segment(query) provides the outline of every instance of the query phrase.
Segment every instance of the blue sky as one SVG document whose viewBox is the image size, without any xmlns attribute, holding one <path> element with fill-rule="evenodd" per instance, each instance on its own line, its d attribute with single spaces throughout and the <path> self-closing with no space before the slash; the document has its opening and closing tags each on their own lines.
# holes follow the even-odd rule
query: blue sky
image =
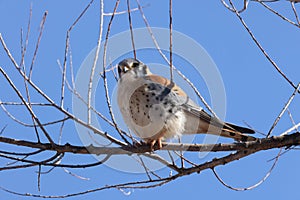
<svg viewBox="0 0 300 200">
<path fill-rule="evenodd" d="M 203 47 L 215 63 L 223 80 L 226 94 L 226 120 L 243 126 L 243 120 L 260 132 L 266 133 L 293 91 L 292 87 L 278 74 L 256 46 L 235 15 L 227 10 L 219 1 L 173 1 L 173 29 L 191 38 Z M 20 61 L 20 28 L 26 29 L 30 4 L 33 9 L 31 32 L 26 63 L 29 68 L 33 53 L 41 19 L 47 9 L 48 14 L 32 78 L 50 97 L 59 102 L 61 75 L 57 60 L 63 61 L 66 31 L 86 5 L 88 1 L 1 1 L 0 3 L 0 31 L 15 59 Z M 161 187 L 143 190 L 130 190 L 131 194 L 127 196 L 117 189 L 113 189 L 89 194 L 84 197 L 88 199 L 102 198 L 125 199 L 149 199 L 172 198 L 176 199 L 191 198 L 208 198 L 212 199 L 225 198 L 250 200 L 254 198 L 287 199 L 295 197 L 298 187 L 299 173 L 296 173 L 300 166 L 297 151 L 290 151 L 282 156 L 267 181 L 254 190 L 243 192 L 232 191 L 221 185 L 210 170 L 184 177 Z M 88 169 L 74 170 L 70 171 L 91 180 L 85 181 L 66 174 L 61 168 L 41 176 L 41 192 L 37 192 L 37 168 L 0 172 L 1 186 L 18 192 L 57 195 L 77 192 L 100 187 L 104 185 L 141 179 L 147 177 L 143 174 L 136 174 L 121 172 L 105 165 Z M 258 40 L 287 76 L 295 83 L 299 83 L 299 29 L 286 22 L 268 11 L 259 4 L 251 1 L 247 11 L 241 14 Z M 267 161 L 277 155 L 278 149 L 258 153 L 247 158 L 216 168 L 220 175 L 227 183 L 237 187 L 246 187 L 259 181 L 273 164 Z M 99 3 L 96 0 L 71 33 L 71 44 L 74 70 L 76 74 L 85 58 L 96 47 L 99 22 Z M 168 1 L 140 1 L 145 6 L 144 11 L 151 26 L 155 27 L 168 28 Z M 32 130 L 12 123 L 4 113 L 0 111 L 0 128 L 8 124 L 3 136 L 24 139 L 34 139 Z M 208 90 L 203 80 L 195 78 L 192 70 L 184 67 L 189 64 L 183 59 L 175 57 L 174 62 L 195 84 L 204 96 L 210 102 Z M 0 64 L 21 88 L 23 83 L 1 48 L 0 53 Z M 117 15 L 114 20 L 111 31 L 111 36 L 129 30 L 127 15 Z M 66 126 L 62 141 L 80 145 L 81 143 L 73 122 L 68 122 Z M 138 57 L 146 63 L 158 63 L 165 64 L 155 51 L 138 51 Z M 0 81 L 2 90 L 0 97 L 2 101 L 12 101 L 17 98 L 1 76 Z M 272 133 L 278 135 L 292 126 L 289 115 L 285 114 Z M 288 17 L 293 18 L 292 9 L 287 1 L 270 4 Z M 299 105 L 299 95 L 289 107 L 296 123 L 300 120 Z M 57 119 L 57 113 L 50 109 L 45 116 L 45 111 L 36 111 L 43 121 Z M 132 17 L 134 29 L 145 27 L 139 12 L 133 12 Z M 22 114 L 25 110 L 10 108 L 10 111 L 24 121 L 30 122 L 28 116 Z M 12 195 L 0 190 L 0 196 L 4 199 L 20 199 L 20 197 Z M 114 1 L 105 1 L 105 12 L 112 12 Z M 72 110 L 72 96 L 67 93 L 65 107 Z M 91 157 L 79 157 L 78 162 L 96 161 Z M 49 128 L 54 138 L 58 138 L 57 127 Z M 119 10 L 126 10 L 126 1 L 121 0 Z M 103 97 L 103 92 L 100 88 L 96 95 L 97 101 Z M 1 143 L 1 149 L 15 149 Z M 37 95 L 33 95 L 34 102 L 41 100 Z M 168 169 L 162 169 L 158 173 L 168 173 Z M 78 163 L 67 156 L 66 161 Z M 107 26 L 109 18 L 105 17 L 104 25 Z M 105 111 L 97 102 L 95 107 Z M 2 166 L 6 161 L 0 160 Z M 214 154 L 210 154 L 208 158 L 212 158 Z M 83 197 L 75 197 L 71 199 L 79 199 Z M 132 8 L 137 5 L 132 2 Z M 115 84 L 111 78 L 110 84 Z M 257 133 L 256 137 L 263 137 Z"/>
</svg>

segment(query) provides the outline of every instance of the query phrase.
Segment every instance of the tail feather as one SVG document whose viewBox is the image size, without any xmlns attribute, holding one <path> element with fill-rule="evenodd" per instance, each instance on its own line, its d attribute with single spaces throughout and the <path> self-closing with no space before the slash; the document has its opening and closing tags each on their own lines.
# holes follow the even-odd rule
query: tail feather
<svg viewBox="0 0 300 200">
<path fill-rule="evenodd" d="M 255 141 L 258 139 L 256 138 L 242 133 L 253 134 L 256 132 L 254 130 L 244 127 L 243 127 L 229 123 L 225 123 L 221 133 L 221 136 L 228 137 L 235 139 L 237 141 L 243 141 L 241 142 L 250 141 Z"/>
<path fill-rule="evenodd" d="M 226 126 L 226 128 L 229 127 L 227 128 L 232 129 L 241 133 L 254 134 L 255 132 L 255 131 L 249 128 L 243 127 L 229 123 L 225 123 L 224 129 Z"/>
<path fill-rule="evenodd" d="M 225 129 L 223 129 L 220 135 L 221 136 L 225 137 L 232 138 L 237 141 L 245 142 L 248 141 L 255 141 L 258 139 L 256 138 L 255 137 L 244 134 L 237 131 Z"/>
</svg>

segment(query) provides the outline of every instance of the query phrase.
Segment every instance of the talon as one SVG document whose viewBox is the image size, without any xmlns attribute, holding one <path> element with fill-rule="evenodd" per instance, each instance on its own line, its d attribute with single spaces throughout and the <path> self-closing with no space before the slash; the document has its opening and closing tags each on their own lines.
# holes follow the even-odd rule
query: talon
<svg viewBox="0 0 300 200">
<path fill-rule="evenodd" d="M 155 150 L 154 149 L 154 145 L 155 145 L 157 141 L 155 140 L 151 140 L 149 143 L 151 151 Z"/>
<path fill-rule="evenodd" d="M 162 149 L 162 142 L 161 138 L 160 138 L 156 141 L 158 145 L 158 149 Z"/>
<path fill-rule="evenodd" d="M 152 140 L 148 141 L 148 145 L 150 145 L 151 150 L 154 151 L 155 149 L 154 147 L 156 143 L 157 145 L 157 150 L 163 149 L 162 148 L 162 139 L 160 138 L 156 140 Z"/>
</svg>

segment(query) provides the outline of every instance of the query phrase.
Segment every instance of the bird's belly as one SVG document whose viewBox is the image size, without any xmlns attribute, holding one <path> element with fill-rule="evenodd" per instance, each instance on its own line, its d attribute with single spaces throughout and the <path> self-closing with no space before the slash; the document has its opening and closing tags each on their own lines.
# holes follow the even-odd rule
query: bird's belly
<svg viewBox="0 0 300 200">
<path fill-rule="evenodd" d="M 128 127 L 139 137 L 145 140 L 153 140 L 161 138 L 166 139 L 181 135 L 184 131 L 185 124 L 186 120 L 183 111 L 167 103 L 157 100 L 157 94 L 152 91 L 145 90 L 145 86 L 137 89 L 131 94 L 125 92 L 126 90 L 122 91 L 118 91 L 119 96 L 118 97 L 119 105 L 121 105 L 120 109 L 124 120 Z"/>
</svg>

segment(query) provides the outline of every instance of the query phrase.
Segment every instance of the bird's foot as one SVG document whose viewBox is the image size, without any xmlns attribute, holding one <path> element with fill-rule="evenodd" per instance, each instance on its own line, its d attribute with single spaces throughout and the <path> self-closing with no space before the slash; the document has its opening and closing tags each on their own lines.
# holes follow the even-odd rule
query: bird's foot
<svg viewBox="0 0 300 200">
<path fill-rule="evenodd" d="M 150 140 L 146 143 L 148 143 L 149 146 L 150 144 L 150 148 L 153 152 L 156 148 L 156 150 L 158 150 L 162 149 L 162 138 L 159 138 L 154 140 Z M 157 147 L 155 148 L 155 144 Z"/>
</svg>

